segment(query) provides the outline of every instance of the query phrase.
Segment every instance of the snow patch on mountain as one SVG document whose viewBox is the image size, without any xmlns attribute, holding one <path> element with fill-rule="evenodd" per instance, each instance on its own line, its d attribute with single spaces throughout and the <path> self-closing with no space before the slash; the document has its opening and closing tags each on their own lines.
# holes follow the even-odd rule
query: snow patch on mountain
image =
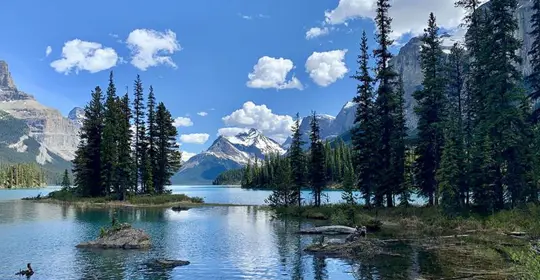
<svg viewBox="0 0 540 280">
<path fill-rule="evenodd" d="M 26 152 L 28 148 L 27 145 L 24 144 L 24 141 L 30 137 L 28 135 L 24 135 L 20 137 L 19 141 L 13 144 L 11 144 L 7 147 L 14 149 L 18 152 L 23 153 L 21 152 Z"/>
</svg>

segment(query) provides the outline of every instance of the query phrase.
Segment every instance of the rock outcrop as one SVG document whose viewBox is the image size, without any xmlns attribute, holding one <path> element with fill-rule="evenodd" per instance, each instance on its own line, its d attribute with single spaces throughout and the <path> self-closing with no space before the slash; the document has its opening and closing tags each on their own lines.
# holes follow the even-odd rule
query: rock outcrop
<svg viewBox="0 0 540 280">
<path fill-rule="evenodd" d="M 57 110 L 40 104 L 33 96 L 18 90 L 13 80 L 9 71 L 8 64 L 4 61 L 0 61 L 0 110 L 5 112 L 17 119 L 24 120 L 29 128 L 29 132 L 27 136 L 35 139 L 42 146 L 43 154 L 40 158 L 35 160 L 41 164 L 45 164 L 43 160 L 56 155 L 67 161 L 72 160 L 79 141 L 78 133 L 80 128 L 74 123 L 65 117 Z"/>
<path fill-rule="evenodd" d="M 151 246 L 149 235 L 142 230 L 133 228 L 130 224 L 121 224 L 114 228 L 108 230 L 103 233 L 101 237 L 94 241 L 86 242 L 80 244 L 75 247 L 82 248 L 111 249 L 145 249 Z"/>
<path fill-rule="evenodd" d="M 188 261 L 179 260 L 163 259 L 156 259 L 150 261 L 146 263 L 146 266 L 151 268 L 154 269 L 170 269 L 181 266 L 189 265 L 191 263 Z"/>
</svg>

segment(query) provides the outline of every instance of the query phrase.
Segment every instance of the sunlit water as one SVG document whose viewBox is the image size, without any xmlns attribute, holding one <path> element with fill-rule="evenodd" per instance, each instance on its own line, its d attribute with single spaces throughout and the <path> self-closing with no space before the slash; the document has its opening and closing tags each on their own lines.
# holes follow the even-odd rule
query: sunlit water
<svg viewBox="0 0 540 280">
<path fill-rule="evenodd" d="M 128 209 L 119 211 L 119 220 L 143 229 L 150 235 L 153 245 L 151 249 L 143 251 L 77 249 L 76 244 L 96 238 L 100 228 L 109 224 L 111 212 L 107 210 L 84 210 L 79 208 L 18 200 L 22 197 L 48 194 L 51 189 L 33 190 L 0 190 L 0 279 L 16 279 L 14 273 L 25 267 L 26 263 L 31 262 L 36 273 L 31 279 L 399 279 L 382 277 L 381 270 L 374 266 L 360 266 L 336 259 L 315 257 L 305 253 L 304 249 L 315 237 L 294 234 L 299 228 L 309 226 L 292 220 L 282 221 L 273 219 L 270 212 L 251 206 L 194 208 L 187 211 L 175 212 L 169 209 Z M 188 187 L 175 185 L 173 192 L 202 197 L 209 203 L 262 204 L 270 192 L 207 186 Z M 143 266 L 145 262 L 154 258 L 163 258 L 189 260 L 191 265 L 163 271 L 153 271 Z M 329 192 L 329 200 L 340 201 L 340 192 Z"/>
</svg>

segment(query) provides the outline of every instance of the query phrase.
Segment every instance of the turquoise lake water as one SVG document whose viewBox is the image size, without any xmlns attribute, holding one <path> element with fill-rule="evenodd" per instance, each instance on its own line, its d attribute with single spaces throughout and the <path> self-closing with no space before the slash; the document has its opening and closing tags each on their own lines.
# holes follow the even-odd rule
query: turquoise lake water
<svg viewBox="0 0 540 280">
<path fill-rule="evenodd" d="M 395 266 L 388 270 L 388 264 L 359 265 L 336 259 L 315 257 L 304 252 L 305 247 L 318 237 L 302 236 L 295 233 L 301 228 L 312 225 L 291 220 L 278 220 L 273 218 L 270 212 L 251 206 L 194 208 L 187 211 L 175 212 L 170 209 L 125 209 L 118 212 L 120 222 L 131 222 L 135 227 L 144 229 L 151 237 L 153 245 L 148 251 L 99 250 L 77 249 L 76 244 L 96 238 L 101 227 L 109 225 L 112 213 L 108 210 L 93 210 L 20 200 L 20 198 L 40 194 L 45 195 L 55 188 L 25 190 L 0 190 L 0 279 L 17 279 L 13 274 L 31 262 L 36 274 L 31 279 L 228 279 L 407 279 L 416 272 L 398 269 L 399 273 L 394 273 Z M 195 186 L 172 186 L 173 193 L 184 193 L 190 196 L 201 196 L 209 203 L 262 204 L 270 192 L 258 190 L 245 190 L 235 187 Z M 142 264 L 154 258 L 181 259 L 191 261 L 190 265 L 164 271 L 152 271 Z M 340 201 L 341 192 L 328 192 L 328 201 Z M 406 271 L 407 277 L 400 277 Z"/>
</svg>

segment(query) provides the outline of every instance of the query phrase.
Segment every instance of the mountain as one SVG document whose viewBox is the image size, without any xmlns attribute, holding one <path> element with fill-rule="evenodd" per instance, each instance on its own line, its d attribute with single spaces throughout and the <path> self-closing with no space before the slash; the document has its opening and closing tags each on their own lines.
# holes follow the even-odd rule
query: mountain
<svg viewBox="0 0 540 280">
<path fill-rule="evenodd" d="M 71 121 L 63 116 L 58 110 L 42 105 L 31 95 L 18 90 L 11 76 L 8 65 L 5 61 L 0 61 L 0 131 L 2 131 L 0 138 L 0 162 L 14 163 L 19 162 L 35 162 L 39 164 L 53 176 L 53 174 L 71 166 L 70 162 L 73 158 L 79 140 L 78 135 L 79 128 Z"/>
<path fill-rule="evenodd" d="M 230 137 L 222 136 L 218 137 L 207 150 L 194 156 L 184 163 L 181 169 L 172 179 L 172 184 L 209 184 L 221 173 L 227 170 L 239 168 L 246 165 L 249 161 L 254 162 L 256 158 L 263 160 L 265 154 L 273 153 L 277 153 L 281 155 L 286 152 L 277 142 L 265 136 L 259 131 L 255 129 L 251 129 L 247 132 L 238 134 Z"/>
<path fill-rule="evenodd" d="M 405 91 L 406 117 L 407 126 L 412 132 L 416 128 L 418 119 L 413 110 L 416 102 L 412 95 L 416 90 L 421 88 L 423 77 L 420 65 L 420 60 L 421 36 L 411 38 L 400 50 L 398 54 L 392 59 L 390 63 L 396 71 L 402 73 Z M 519 54 L 523 62 L 519 68 L 525 77 L 531 73 L 530 57 L 527 53 L 531 50 L 532 44 L 532 39 L 529 33 L 532 29 L 530 21 L 533 13 L 531 0 L 519 0 L 518 6 L 515 15 L 518 21 L 518 30 L 515 35 L 523 44 L 519 52 Z M 465 30 L 461 30 L 452 36 L 445 34 L 441 35 L 443 50 L 447 55 L 450 49 L 455 42 L 463 42 L 464 38 Z M 491 2 L 487 2 L 480 7 L 479 12 L 490 8 Z"/>
<path fill-rule="evenodd" d="M 330 140 L 348 132 L 354 123 L 355 116 L 356 114 L 357 104 L 352 102 L 347 102 L 342 108 L 336 117 L 325 115 L 317 115 L 316 118 L 318 119 L 320 127 L 320 138 L 326 140 Z M 303 148 L 308 150 L 310 143 L 309 136 L 311 131 L 310 124 L 313 116 L 308 116 L 301 119 L 300 130 L 304 143 Z M 289 149 L 292 140 L 291 136 L 284 141 L 283 147 Z"/>
<path fill-rule="evenodd" d="M 68 115 L 68 119 L 78 127 L 80 128 L 82 125 L 83 120 L 85 115 L 84 113 L 84 109 L 79 107 L 75 107 L 70 111 Z"/>
</svg>

